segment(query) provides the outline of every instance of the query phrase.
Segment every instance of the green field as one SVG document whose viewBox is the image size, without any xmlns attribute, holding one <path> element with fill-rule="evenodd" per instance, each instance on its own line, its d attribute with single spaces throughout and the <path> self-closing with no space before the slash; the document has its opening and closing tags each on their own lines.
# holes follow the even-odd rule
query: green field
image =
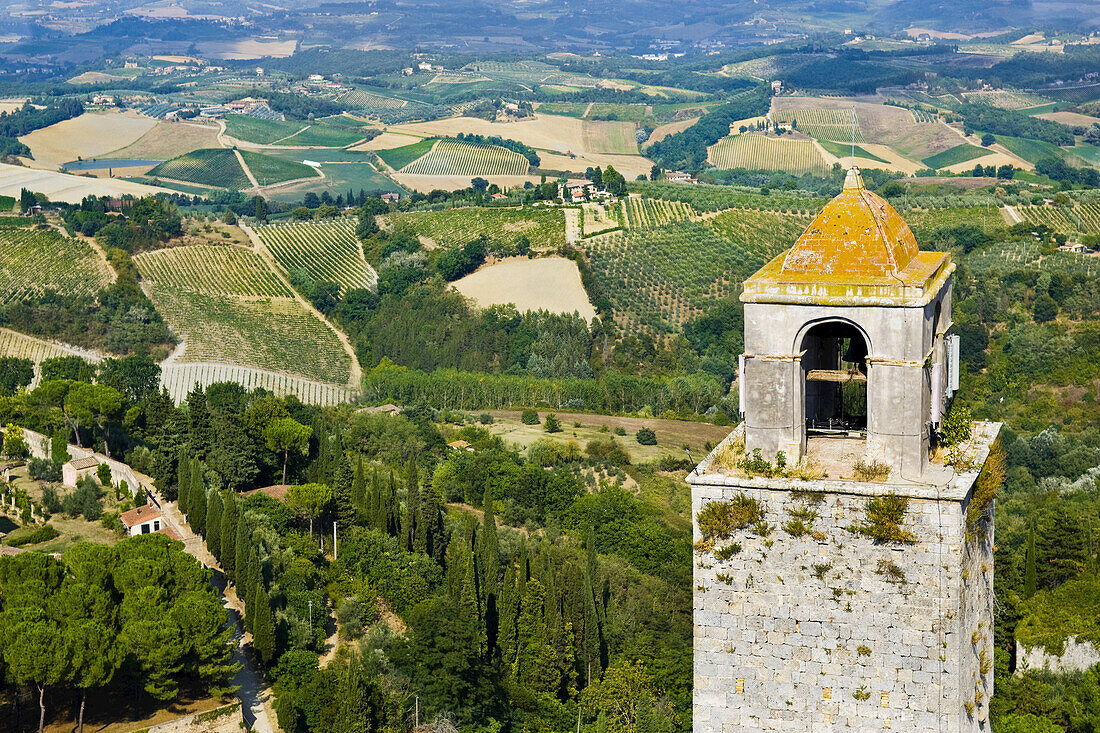
<svg viewBox="0 0 1100 733">
<path fill-rule="evenodd" d="M 147 287 L 148 293 L 155 306 L 184 344 L 183 361 L 234 364 L 302 377 L 332 384 L 346 384 L 350 376 L 351 359 L 333 332 L 293 298 L 246 298 L 211 295 L 155 284 Z"/>
<path fill-rule="evenodd" d="M 923 163 L 930 168 L 936 169 L 945 168 L 989 155 L 992 151 L 966 143 L 959 145 L 937 154 L 923 159 Z"/>
<path fill-rule="evenodd" d="M 288 273 L 297 270 L 303 271 L 309 280 L 337 282 L 344 291 L 351 288 L 372 288 L 378 277 L 365 259 L 359 242 L 355 235 L 356 220 L 345 218 L 327 221 L 275 224 L 257 227 L 255 231 L 280 266 Z"/>
<path fill-rule="evenodd" d="M 150 178 L 168 178 L 201 185 L 234 190 L 247 189 L 251 184 L 239 163 L 233 150 L 210 148 L 196 150 L 157 165 L 146 174 Z"/>
<path fill-rule="evenodd" d="M 399 170 L 429 152 L 437 141 L 432 138 L 426 138 L 417 142 L 397 148 L 377 151 L 378 157 L 395 170 Z"/>
<path fill-rule="evenodd" d="M 842 158 L 851 157 L 853 150 L 853 145 L 821 139 L 817 142 L 827 151 L 838 158 Z M 856 157 L 888 164 L 890 162 L 871 153 L 858 145 L 854 145 L 854 151 Z"/>
<path fill-rule="evenodd" d="M 309 124 L 301 121 L 283 121 L 263 120 L 239 114 L 231 114 L 226 116 L 226 134 L 238 139 L 259 144 L 270 144 L 296 133 Z"/>
<path fill-rule="evenodd" d="M 134 261 L 143 279 L 161 285 L 211 295 L 233 295 L 251 297 L 263 296 L 286 297 L 292 295 L 284 284 L 272 273 L 262 258 L 253 251 L 229 246 L 196 245 L 158 250 L 136 255 Z"/>
<path fill-rule="evenodd" d="M 396 99 L 360 90 L 354 90 L 341 95 L 336 101 L 350 108 L 370 112 L 385 109 L 397 109 L 409 104 L 403 100 Z"/>
<path fill-rule="evenodd" d="M 1095 278 L 1100 272 L 1100 258 L 1088 255 L 1060 251 L 1044 255 L 1042 245 L 1035 241 L 999 243 L 991 247 L 977 250 L 968 255 L 966 262 L 967 266 L 974 274 L 982 276 L 990 272 L 1006 272 L 1022 269 L 1030 269 L 1048 272 L 1060 271 Z"/>
<path fill-rule="evenodd" d="M 754 211 L 730 211 L 704 222 L 683 221 L 656 228 L 641 228 L 600 235 L 585 241 L 591 269 L 602 291 L 610 299 L 616 322 L 627 331 L 645 329 L 659 333 L 669 333 L 701 314 L 714 300 L 736 294 L 741 281 L 794 241 L 804 230 L 809 218 Z"/>
<path fill-rule="evenodd" d="M 279 145 L 293 146 L 342 147 L 354 144 L 367 137 L 366 130 L 344 125 L 314 124 L 305 129 L 280 141 Z"/>
<path fill-rule="evenodd" d="M 995 135 L 996 141 L 1014 154 L 1032 163 L 1048 158 L 1063 159 L 1067 151 L 1051 143 L 1043 141 L 1002 135 Z"/>
<path fill-rule="evenodd" d="M 259 184 L 264 186 L 302 178 L 315 178 L 319 177 L 317 172 L 314 168 L 298 162 L 259 153 L 247 151 L 239 151 L 249 169 Z"/>
<path fill-rule="evenodd" d="M 65 295 L 93 295 L 114 280 L 113 272 L 99 254 L 84 241 L 65 237 L 53 229 L 38 229 L 2 227 L 0 231 L 0 304 L 35 296 L 47 291 L 53 291 Z"/>
<path fill-rule="evenodd" d="M 387 215 L 386 220 L 395 225 L 407 225 L 413 227 L 418 234 L 429 238 L 439 245 L 444 246 L 460 245 L 482 235 L 499 242 L 512 242 L 519 236 L 526 236 L 535 248 L 556 248 L 565 244 L 565 218 L 561 209 L 541 207 L 513 208 L 491 208 L 469 207 L 432 212 L 412 212 Z"/>
<path fill-rule="evenodd" d="M 527 158 L 511 150 L 496 145 L 477 145 L 445 139 L 437 141 L 430 151 L 400 169 L 401 173 L 427 175 L 493 176 L 502 175 L 522 175 L 527 173 L 529 166 Z"/>
<path fill-rule="evenodd" d="M 722 169 L 743 168 L 755 170 L 781 170 L 795 174 L 810 173 L 824 175 L 827 167 L 825 160 L 812 141 L 770 137 L 750 133 L 729 135 L 708 148 L 708 160 L 717 167 Z"/>
</svg>

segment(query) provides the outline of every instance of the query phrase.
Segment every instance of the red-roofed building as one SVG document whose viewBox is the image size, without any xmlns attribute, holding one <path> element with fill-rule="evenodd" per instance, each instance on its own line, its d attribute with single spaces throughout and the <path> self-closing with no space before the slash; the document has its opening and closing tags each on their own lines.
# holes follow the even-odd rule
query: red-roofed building
<svg viewBox="0 0 1100 733">
<path fill-rule="evenodd" d="M 120 519 L 130 536 L 160 532 L 168 529 L 163 513 L 156 506 L 147 505 L 137 507 L 121 514 Z M 176 533 L 164 532 L 170 536 Z M 173 539 L 179 539 L 178 534 Z"/>
</svg>

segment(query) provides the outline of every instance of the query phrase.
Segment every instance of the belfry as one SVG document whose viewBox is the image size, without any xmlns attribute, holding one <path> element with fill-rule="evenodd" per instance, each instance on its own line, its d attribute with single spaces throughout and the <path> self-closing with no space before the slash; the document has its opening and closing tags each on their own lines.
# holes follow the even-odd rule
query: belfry
<svg viewBox="0 0 1100 733">
<path fill-rule="evenodd" d="M 745 344 L 737 369 L 742 422 L 687 478 L 692 487 L 695 633 L 694 730 L 699 731 L 980 731 L 988 728 L 988 700 L 992 693 L 992 518 L 996 471 L 985 471 L 1000 425 L 973 422 L 968 439 L 947 447 L 939 430 L 958 383 L 958 340 L 950 334 L 953 263 L 948 253 L 920 251 L 909 227 L 887 201 L 867 190 L 857 169 L 851 169 L 840 194 L 827 204 L 791 248 L 776 257 L 744 282 Z"/>
</svg>

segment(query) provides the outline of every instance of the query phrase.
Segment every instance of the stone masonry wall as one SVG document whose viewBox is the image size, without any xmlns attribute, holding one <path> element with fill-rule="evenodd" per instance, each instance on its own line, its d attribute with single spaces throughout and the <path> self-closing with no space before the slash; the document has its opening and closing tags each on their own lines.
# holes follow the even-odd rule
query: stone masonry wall
<svg viewBox="0 0 1100 733">
<path fill-rule="evenodd" d="M 969 715 L 962 702 L 973 700 L 983 647 L 992 656 L 992 630 L 987 597 L 992 576 L 991 537 L 986 544 L 966 543 L 962 503 L 948 500 L 910 499 L 905 524 L 918 538 L 912 545 L 878 545 L 846 528 L 864 520 L 867 497 L 840 493 L 810 494 L 783 489 L 695 485 L 692 492 L 693 517 L 711 500 L 730 500 L 742 492 L 766 504 L 766 522 L 775 527 L 766 538 L 747 529 L 715 544 L 715 551 L 739 543 L 741 550 L 724 561 L 710 551 L 694 553 L 695 662 L 694 729 L 697 733 L 755 731 L 935 731 L 945 733 L 979 730 L 980 711 Z M 794 537 L 781 527 L 790 520 L 789 510 L 807 505 L 817 510 L 813 536 Z M 974 629 L 985 635 L 971 643 Z M 993 691 L 991 678 L 984 699 Z"/>
</svg>

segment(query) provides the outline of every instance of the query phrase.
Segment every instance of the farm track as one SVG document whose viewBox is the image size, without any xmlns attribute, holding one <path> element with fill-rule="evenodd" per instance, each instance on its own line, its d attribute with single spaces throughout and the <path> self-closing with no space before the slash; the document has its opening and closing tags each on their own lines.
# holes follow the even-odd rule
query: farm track
<svg viewBox="0 0 1100 733">
<path fill-rule="evenodd" d="M 254 188 L 259 188 L 259 184 L 251 170 L 245 161 L 239 149 L 234 148 L 233 152 L 241 167 L 246 176 Z"/>
<path fill-rule="evenodd" d="M 293 293 L 293 297 L 306 309 L 329 328 L 338 339 L 351 360 L 350 373 L 348 384 L 354 389 L 358 389 L 362 379 L 362 370 L 350 341 L 345 333 L 334 325 L 294 288 L 280 270 L 275 259 L 265 246 L 254 230 L 249 225 L 242 225 L 241 229 L 247 234 L 252 243 L 255 250 L 265 261 L 270 269 L 281 282 Z"/>
<path fill-rule="evenodd" d="M 1002 208 L 1002 212 L 1008 224 L 1013 225 L 1023 221 L 1023 217 L 1018 212 L 1014 206 L 1006 205 Z"/>
</svg>

